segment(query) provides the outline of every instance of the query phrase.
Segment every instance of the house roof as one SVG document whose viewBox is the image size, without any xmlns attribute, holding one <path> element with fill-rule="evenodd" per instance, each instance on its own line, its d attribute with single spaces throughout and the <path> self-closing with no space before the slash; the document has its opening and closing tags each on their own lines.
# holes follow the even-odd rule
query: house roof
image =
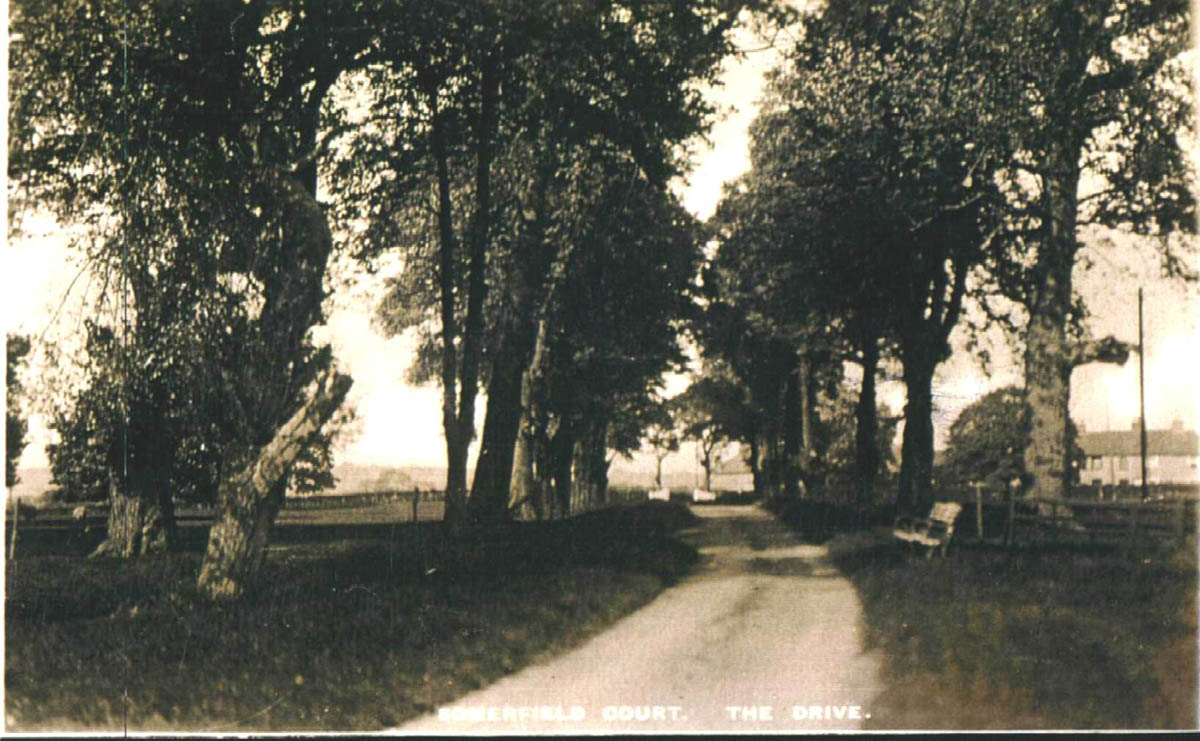
<svg viewBox="0 0 1200 741">
<path fill-rule="evenodd" d="M 1140 435 L 1137 429 L 1108 431 L 1084 432 L 1079 435 L 1078 444 L 1088 456 L 1140 456 Z M 1200 456 L 1200 439 L 1195 431 L 1177 429 L 1147 430 L 1147 455 L 1170 456 Z"/>
</svg>

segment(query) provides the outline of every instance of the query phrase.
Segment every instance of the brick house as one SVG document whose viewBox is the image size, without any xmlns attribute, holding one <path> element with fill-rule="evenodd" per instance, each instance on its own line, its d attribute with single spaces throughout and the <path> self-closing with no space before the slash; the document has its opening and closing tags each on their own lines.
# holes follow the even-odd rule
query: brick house
<svg viewBox="0 0 1200 741">
<path fill-rule="evenodd" d="M 1130 429 L 1089 432 L 1081 431 L 1077 442 L 1086 455 L 1079 477 L 1080 484 L 1103 485 L 1141 485 L 1139 420 L 1134 420 Z M 1181 421 L 1176 420 L 1169 429 L 1147 431 L 1147 479 L 1149 484 L 1188 484 L 1200 482 L 1200 439 L 1195 431 L 1184 429 Z"/>
</svg>

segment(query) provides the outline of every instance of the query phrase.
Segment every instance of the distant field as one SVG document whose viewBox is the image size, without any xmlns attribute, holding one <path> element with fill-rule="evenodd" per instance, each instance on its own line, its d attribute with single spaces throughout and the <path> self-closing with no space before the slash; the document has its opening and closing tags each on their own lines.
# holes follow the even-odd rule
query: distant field
<svg viewBox="0 0 1200 741">
<path fill-rule="evenodd" d="M 384 492 L 409 491 L 418 488 L 425 492 L 441 490 L 445 482 L 445 469 L 437 466 L 391 466 L 352 464 L 339 464 L 334 467 L 335 488 L 318 493 L 301 496 L 292 495 L 291 499 L 321 496 Z M 612 465 L 609 475 L 609 485 L 616 488 L 646 489 L 653 486 L 653 470 L 619 459 Z M 36 499 L 52 488 L 50 470 L 46 468 L 31 468 L 20 470 L 21 481 L 12 489 L 18 499 Z M 701 479 L 696 472 L 664 471 L 664 486 L 679 493 L 692 491 L 700 485 Z M 749 488 L 741 478 L 717 475 L 714 479 L 714 489 L 742 490 Z"/>
<path fill-rule="evenodd" d="M 21 499 L 40 497 L 45 492 L 51 488 L 51 472 L 49 468 L 29 468 L 19 470 L 19 482 L 11 488 L 11 494 L 15 497 Z"/>
<path fill-rule="evenodd" d="M 395 491 L 407 491 L 417 488 L 426 491 L 441 489 L 445 482 L 445 472 L 443 468 L 432 466 L 406 466 L 400 467 L 354 464 L 342 464 L 334 466 L 335 488 L 320 493 L 333 495 Z M 49 468 L 26 468 L 19 471 L 20 480 L 12 490 L 13 495 L 21 500 L 40 497 L 53 488 L 51 481 L 51 472 Z"/>
</svg>

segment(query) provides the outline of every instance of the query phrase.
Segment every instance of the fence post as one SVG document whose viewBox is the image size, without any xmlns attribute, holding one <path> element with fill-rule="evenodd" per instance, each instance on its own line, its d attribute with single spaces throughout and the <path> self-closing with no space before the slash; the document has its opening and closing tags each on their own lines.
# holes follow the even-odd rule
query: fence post
<svg viewBox="0 0 1200 741">
<path fill-rule="evenodd" d="M 419 520 L 419 508 L 420 490 L 416 489 L 413 493 L 412 500 L 412 520 L 415 525 Z"/>
<path fill-rule="evenodd" d="M 982 541 L 984 536 L 983 528 L 982 505 L 982 483 L 977 482 L 973 484 L 975 491 L 975 519 L 977 539 Z"/>
<path fill-rule="evenodd" d="M 1011 546 L 1015 538 L 1015 508 L 1016 486 L 1008 487 L 1008 508 L 1005 538 L 1005 546 Z"/>
<path fill-rule="evenodd" d="M 1175 513 L 1177 537 L 1180 542 L 1184 541 L 1186 537 L 1186 531 L 1185 524 L 1186 518 L 1185 501 L 1182 497 L 1176 500 Z"/>
<path fill-rule="evenodd" d="M 10 487 L 9 491 L 13 514 L 12 521 L 12 529 L 10 546 L 8 560 L 15 560 L 15 550 L 18 534 L 19 504 Z"/>
</svg>

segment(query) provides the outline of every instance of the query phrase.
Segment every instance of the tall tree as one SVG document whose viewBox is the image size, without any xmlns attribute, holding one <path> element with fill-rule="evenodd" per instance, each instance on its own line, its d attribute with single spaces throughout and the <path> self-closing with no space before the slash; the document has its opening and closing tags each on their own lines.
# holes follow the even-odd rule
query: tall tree
<svg viewBox="0 0 1200 741">
<path fill-rule="evenodd" d="M 804 86 L 821 86 L 825 78 L 816 73 L 799 80 L 794 70 L 778 73 L 760 114 L 752 126 L 751 172 L 727 191 L 713 220 L 720 247 L 713 265 L 709 319 L 721 323 L 722 305 L 744 314 L 742 330 L 793 347 L 794 362 L 777 381 L 777 402 L 761 402 L 769 420 L 772 408 L 781 408 L 783 456 L 778 471 L 800 471 L 810 484 L 818 484 L 813 443 L 815 390 L 840 374 L 841 359 L 862 364 L 865 403 L 860 407 L 860 498 L 865 505 L 872 501 L 877 470 L 874 381 L 886 337 L 895 333 L 885 321 L 891 309 L 888 298 L 896 277 L 875 268 L 883 234 L 877 220 L 880 210 L 869 202 L 870 182 L 858 183 L 851 143 L 839 139 L 839 127 L 818 125 L 818 121 L 831 119 L 827 104 L 831 93 L 809 93 Z M 741 351 L 717 334 L 709 333 L 708 344 L 736 368 Z M 787 474 L 782 482 L 788 496 L 797 496 L 796 476 Z M 805 101 L 810 94 L 820 103 Z"/>
<path fill-rule="evenodd" d="M 709 356 L 717 359 L 744 384 L 758 410 L 759 434 L 767 435 L 763 445 L 749 442 L 764 461 L 772 497 L 794 498 L 801 494 L 800 480 L 812 471 L 812 403 L 817 377 L 827 370 L 816 358 L 826 355 L 830 314 L 822 304 L 805 260 L 809 241 L 803 217 L 793 214 L 805 206 L 780 196 L 778 184 L 763 167 L 760 120 L 753 128 L 752 172 L 728 190 L 710 224 L 720 245 L 704 281 L 709 307 L 697 326 Z"/>
<path fill-rule="evenodd" d="M 678 426 L 668 406 L 664 402 L 654 406 L 650 418 L 650 422 L 644 433 L 645 442 L 654 457 L 656 466 L 654 484 L 656 490 L 663 489 L 662 474 L 662 465 L 666 457 L 679 450 L 681 441 Z"/>
<path fill-rule="evenodd" d="M 785 150 L 815 153 L 783 160 L 782 178 L 799 186 L 804 202 L 824 225 L 817 244 L 838 243 L 843 249 L 823 252 L 819 274 L 829 285 L 849 285 L 857 274 L 865 291 L 848 291 L 853 306 L 841 306 L 843 336 L 851 342 L 871 381 L 881 338 L 895 338 L 907 395 L 898 508 L 923 507 L 931 497 L 932 451 L 932 378 L 937 365 L 949 354 L 948 337 L 960 317 L 971 272 L 994 247 L 999 229 L 1000 192 L 994 181 L 1005 139 L 981 123 L 994 114 L 995 102 L 981 91 L 983 62 L 969 53 L 992 18 L 969 4 L 845 0 L 828 4 L 821 13 L 805 19 L 805 37 L 790 56 L 791 67 L 776 82 L 784 108 L 776 114 L 789 138 Z M 863 442 L 864 465 L 873 466 L 867 442 Z M 868 416 L 874 404 L 862 407 Z"/>
<path fill-rule="evenodd" d="M 1014 225 L 1010 248 L 1023 256 L 1023 270 L 1009 275 L 1008 292 L 1023 302 L 1029 317 L 1024 333 L 1026 397 L 1032 416 L 1029 444 L 1023 451 L 1031 495 L 1061 497 L 1069 483 L 1068 454 L 1070 379 L 1073 368 L 1090 361 L 1124 362 L 1128 348 L 1110 339 L 1090 340 L 1077 332 L 1084 312 L 1071 285 L 1084 225 L 1099 224 L 1154 237 L 1168 275 L 1194 277 L 1171 235 L 1195 229 L 1194 193 L 1180 138 L 1190 127 L 1191 72 L 1180 54 L 1188 45 L 1188 3 L 1178 0 L 1106 0 L 1088 3 L 1015 1 L 995 4 L 1004 19 L 973 52 L 985 57 L 994 79 L 1003 81 L 1012 104 L 1004 120 L 1015 142 L 1008 181 Z"/>
<path fill-rule="evenodd" d="M 735 383 L 741 391 L 740 429 L 729 434 L 749 446 L 748 459 L 757 493 L 772 501 L 783 501 L 795 487 L 789 474 L 797 469 L 787 459 L 787 451 L 798 449 L 797 435 L 800 427 L 794 401 L 796 386 L 792 384 L 792 405 L 787 404 L 787 389 L 796 366 L 797 351 L 795 346 L 763 326 L 761 319 L 769 315 L 754 310 L 744 302 L 747 286 L 753 291 L 753 284 L 763 273 L 758 270 L 741 268 L 739 251 L 727 249 L 728 243 L 722 242 L 717 258 L 704 274 L 706 306 L 690 325 L 709 368 L 720 368 L 719 376 Z"/>
<path fill-rule="evenodd" d="M 61 223 L 79 225 L 93 241 L 90 258 L 111 274 L 118 311 L 115 336 L 121 418 L 137 435 L 121 436 L 125 460 L 114 480 L 108 549 L 123 555 L 143 548 L 159 520 L 170 520 L 170 491 L 163 483 L 163 459 L 178 455 L 154 437 L 161 418 L 198 401 L 217 422 L 221 467 L 221 518 L 213 531 L 199 583 L 211 597 L 237 597 L 253 579 L 295 455 L 310 439 L 312 425 L 289 422 L 332 413 L 331 399 L 344 395 L 347 379 L 327 373 L 331 356 L 312 347 L 306 334 L 321 318 L 325 269 L 332 243 L 326 217 L 316 198 L 322 103 L 337 76 L 353 64 L 374 33 L 348 14 L 365 9 L 360 3 L 278 2 L 163 3 L 136 14 L 105 0 L 46 3 L 29 1 L 14 11 L 14 120 L 21 121 L 9 165 L 16 194 L 53 211 Z M 201 378 L 202 399 L 178 393 L 188 385 L 165 381 L 182 377 Z M 140 377 L 149 385 L 145 395 L 130 384 Z"/>
<path fill-rule="evenodd" d="M 533 442 L 546 450 L 551 463 L 546 468 L 562 499 L 574 467 L 576 482 L 592 501 L 602 497 L 606 486 L 609 450 L 626 455 L 639 446 L 642 432 L 653 418 L 665 371 L 682 371 L 685 360 L 678 343 L 678 325 L 691 306 L 690 288 L 700 253 L 700 232 L 696 223 L 664 186 L 656 186 L 633 174 L 627 166 L 625 177 L 602 176 L 590 186 L 600 197 L 579 200 L 591 204 L 569 266 L 546 323 L 548 357 L 543 399 L 538 402 L 544 410 L 540 431 L 553 433 Z"/>
</svg>

